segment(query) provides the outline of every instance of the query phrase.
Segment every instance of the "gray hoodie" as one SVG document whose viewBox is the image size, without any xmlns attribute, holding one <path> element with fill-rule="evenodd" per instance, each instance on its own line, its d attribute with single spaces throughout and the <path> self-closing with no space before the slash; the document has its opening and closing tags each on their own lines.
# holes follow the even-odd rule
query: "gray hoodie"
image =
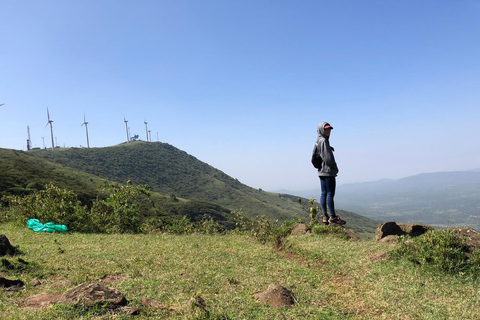
<svg viewBox="0 0 480 320">
<path fill-rule="evenodd" d="M 312 160 L 315 153 L 320 155 L 322 159 L 322 163 L 321 168 L 318 169 L 318 176 L 337 176 L 339 171 L 331 148 L 329 142 L 329 137 L 326 136 L 324 128 L 329 122 L 320 122 L 317 128 L 318 136 L 312 155 Z"/>
</svg>

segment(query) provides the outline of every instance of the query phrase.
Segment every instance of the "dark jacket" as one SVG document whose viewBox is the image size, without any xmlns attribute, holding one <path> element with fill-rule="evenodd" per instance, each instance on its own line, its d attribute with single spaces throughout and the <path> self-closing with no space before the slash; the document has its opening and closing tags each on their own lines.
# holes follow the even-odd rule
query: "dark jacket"
<svg viewBox="0 0 480 320">
<path fill-rule="evenodd" d="M 318 169 L 318 176 L 337 176 L 339 171 L 334 157 L 332 149 L 329 143 L 329 138 L 325 134 L 324 128 L 327 122 L 320 122 L 317 128 L 318 136 L 312 155 L 312 162 L 316 152 L 322 159 L 322 163 L 321 168 Z"/>
</svg>

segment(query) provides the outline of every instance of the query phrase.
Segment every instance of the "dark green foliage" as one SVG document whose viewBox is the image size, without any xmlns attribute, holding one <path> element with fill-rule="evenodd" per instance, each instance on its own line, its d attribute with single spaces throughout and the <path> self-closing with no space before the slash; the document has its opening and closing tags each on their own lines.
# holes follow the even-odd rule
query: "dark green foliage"
<svg viewBox="0 0 480 320">
<path fill-rule="evenodd" d="M 27 220 L 32 219 L 39 219 L 42 223 L 51 222 L 58 224 L 62 224 L 66 225 L 73 230 L 85 231 L 85 224 L 88 223 L 88 216 L 85 208 L 77 198 L 76 194 L 68 190 L 60 188 L 52 184 L 45 185 L 45 189 L 37 191 L 25 196 L 5 196 L 1 199 L 9 204 L 9 209 L 7 212 L 6 220 L 14 220 L 22 224 L 26 224 Z"/>
<path fill-rule="evenodd" d="M 478 273 L 480 270 L 480 253 L 478 250 L 470 255 L 465 239 L 453 232 L 448 230 L 434 230 L 428 232 L 421 236 L 406 241 L 402 239 L 400 248 L 391 252 L 390 256 L 397 259 L 406 259 L 416 264 L 441 270 L 446 272 L 455 274 L 460 273 Z"/>
<path fill-rule="evenodd" d="M 104 182 L 101 192 L 108 194 L 107 198 L 103 200 L 95 201 L 93 205 L 89 216 L 91 217 L 92 231 L 107 233 L 136 233 L 140 232 L 144 216 L 148 214 L 154 208 L 153 203 L 149 200 L 151 193 L 148 186 L 134 186 L 129 180 L 126 185 Z"/>
</svg>

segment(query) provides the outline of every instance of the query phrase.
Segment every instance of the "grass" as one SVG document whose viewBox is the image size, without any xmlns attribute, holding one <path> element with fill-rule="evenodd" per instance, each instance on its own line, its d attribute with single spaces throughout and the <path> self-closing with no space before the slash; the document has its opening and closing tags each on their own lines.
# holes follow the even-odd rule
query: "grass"
<svg viewBox="0 0 480 320">
<path fill-rule="evenodd" d="M 0 275 L 12 279 L 21 279 L 27 284 L 25 290 L 14 293 L 0 293 L 0 319 L 127 319 L 127 316 L 109 314 L 96 310 L 85 310 L 56 304 L 43 309 L 22 308 L 16 304 L 20 300 L 40 293 L 62 291 L 85 282 L 98 281 L 106 276 L 113 280 L 109 285 L 121 291 L 132 306 L 141 308 L 141 314 L 134 319 L 356 319 L 477 319 L 480 309 L 478 295 L 480 284 L 467 278 L 428 271 L 402 260 L 374 262 L 369 258 L 372 254 L 393 250 L 397 245 L 370 241 L 358 242 L 343 240 L 333 235 L 316 235 L 292 236 L 285 239 L 286 250 L 279 252 L 269 245 L 263 245 L 251 237 L 235 234 L 220 235 L 116 234 L 109 235 L 72 233 L 62 234 L 43 234 L 10 224 L 0 224 L 0 234 L 5 234 L 13 245 L 19 247 L 23 255 L 3 257 L 14 264 L 19 258 L 28 263 L 26 267 L 1 270 Z M 254 293 L 265 290 L 272 283 L 284 286 L 293 292 L 297 301 L 294 307 L 275 309 L 255 300 Z M 188 302 L 200 295 L 206 302 L 208 312 L 193 308 Z M 143 298 L 157 299 L 164 307 L 160 309 L 141 307 Z M 35 287 L 28 283 L 36 277 L 43 284 Z"/>
</svg>

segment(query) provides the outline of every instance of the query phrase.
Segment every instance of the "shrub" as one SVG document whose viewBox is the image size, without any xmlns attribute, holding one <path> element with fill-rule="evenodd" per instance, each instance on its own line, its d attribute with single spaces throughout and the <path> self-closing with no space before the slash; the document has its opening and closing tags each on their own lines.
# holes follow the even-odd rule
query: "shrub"
<svg viewBox="0 0 480 320">
<path fill-rule="evenodd" d="M 85 207 L 82 206 L 75 193 L 65 189 L 62 189 L 52 184 L 47 184 L 44 190 L 37 191 L 26 196 L 4 196 L 2 201 L 7 202 L 9 206 L 6 216 L 6 220 L 13 220 L 18 222 L 24 224 L 30 219 L 37 219 L 44 223 L 47 222 L 52 222 L 56 224 L 64 224 L 71 229 L 78 230 L 83 230 L 83 226 L 87 222 L 88 216 Z"/>
<path fill-rule="evenodd" d="M 286 221 L 279 225 L 278 220 L 273 221 L 262 215 L 252 219 L 248 217 L 240 211 L 234 211 L 232 212 L 236 227 L 234 231 L 237 232 L 250 234 L 262 242 L 273 242 L 278 244 L 281 239 L 286 236 L 299 221 L 292 220 Z"/>
<path fill-rule="evenodd" d="M 143 218 L 141 212 L 146 212 L 153 207 L 153 203 L 149 200 L 151 192 L 148 186 L 134 186 L 129 179 L 126 186 L 118 183 L 109 183 L 105 181 L 100 192 L 109 194 L 105 200 L 98 200 L 94 202 L 91 211 L 92 227 L 92 231 L 108 233 L 136 233 L 140 232 Z"/>
<path fill-rule="evenodd" d="M 206 215 L 204 215 L 201 221 L 196 223 L 195 226 L 195 231 L 205 234 L 215 234 L 220 233 L 222 232 L 224 228 L 210 216 Z"/>
<path fill-rule="evenodd" d="M 453 232 L 448 230 L 434 230 L 428 232 L 421 236 L 414 238 L 409 241 L 401 241 L 401 246 L 397 249 L 391 252 L 390 256 L 396 259 L 404 258 L 416 264 L 435 268 L 450 273 L 470 272 L 479 270 L 480 254 L 478 250 L 469 258 L 467 245 L 465 239 Z"/>
</svg>

